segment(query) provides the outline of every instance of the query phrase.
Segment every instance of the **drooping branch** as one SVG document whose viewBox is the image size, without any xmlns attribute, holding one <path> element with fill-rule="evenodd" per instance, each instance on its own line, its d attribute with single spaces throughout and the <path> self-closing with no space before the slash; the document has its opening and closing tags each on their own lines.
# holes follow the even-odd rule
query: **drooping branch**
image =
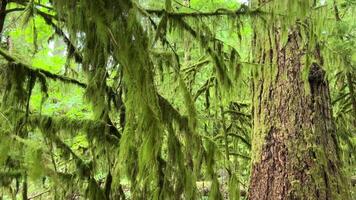
<svg viewBox="0 0 356 200">
<path fill-rule="evenodd" d="M 170 43 L 165 35 L 164 34 L 161 38 L 164 43 L 167 44 L 173 53 L 175 57 L 177 64 L 178 62 L 178 67 L 180 67 L 180 59 L 178 54 L 175 49 L 174 49 L 172 44 Z M 153 27 L 156 31 L 160 31 L 159 29 L 159 25 L 157 25 L 148 12 L 137 5 L 136 5 L 141 13 L 142 14 L 148 18 Z M 158 36 L 157 34 L 156 38 Z"/>
<path fill-rule="evenodd" d="M 188 122 L 188 118 L 184 116 L 181 115 L 178 110 L 176 110 L 170 102 L 162 96 L 158 94 L 158 99 L 160 108 L 161 108 L 164 121 L 164 122 L 168 124 L 173 122 L 171 121 L 175 121 L 178 125 L 181 130 L 187 127 Z"/>
<path fill-rule="evenodd" d="M 86 87 L 87 89 L 87 84 L 81 82 L 75 79 L 70 78 L 65 76 L 55 74 L 43 69 L 35 69 L 34 67 L 21 62 L 16 58 L 11 55 L 6 51 L 0 48 L 0 55 L 2 56 L 8 61 L 12 63 L 15 63 L 15 65 L 7 65 L 5 66 L 17 67 L 21 67 L 23 71 L 27 72 L 28 76 L 33 76 L 37 77 L 41 84 L 41 88 L 45 88 L 45 93 L 47 93 L 46 84 L 46 78 L 57 81 L 61 81 L 61 82 L 69 84 L 73 84 L 85 89 Z M 110 118 L 106 123 L 106 125 L 108 125 L 110 136 L 119 138 L 117 140 L 108 138 L 108 141 L 114 142 L 118 142 L 118 140 L 121 136 L 121 134 L 119 130 L 115 127 Z M 108 88 L 110 95 L 116 95 L 112 88 Z M 101 127 L 103 131 L 105 127 Z M 91 122 L 87 123 L 90 124 L 94 124 Z"/>
<path fill-rule="evenodd" d="M 37 12 L 44 20 L 47 24 L 53 28 L 56 34 L 63 38 L 63 40 L 66 44 L 68 49 L 68 52 L 70 56 L 74 56 L 76 62 L 81 63 L 82 63 L 83 59 L 83 57 L 78 53 L 77 49 L 66 35 L 62 29 L 57 25 L 53 22 L 54 17 L 44 12 L 38 10 Z"/>
<path fill-rule="evenodd" d="M 228 76 L 227 74 L 226 65 L 224 61 L 224 56 L 225 56 L 223 52 L 219 50 L 215 50 L 211 45 L 207 45 L 208 42 L 213 42 L 214 46 L 224 47 L 224 43 L 214 37 L 211 38 L 197 31 L 185 21 L 181 18 L 179 18 L 175 19 L 177 23 L 177 24 L 191 35 L 198 40 L 201 46 L 211 58 L 215 65 L 217 74 L 217 77 L 221 84 L 230 87 L 231 85 L 231 81 Z M 236 53 L 233 54 L 238 56 L 238 51 L 233 47 L 231 47 L 232 51 Z M 231 61 L 234 60 L 233 58 Z"/>
<path fill-rule="evenodd" d="M 84 119 L 81 120 L 77 119 L 73 119 L 66 117 L 52 117 L 44 115 L 37 115 L 33 114 L 29 116 L 29 121 L 32 126 L 39 128 L 43 130 L 47 130 L 48 132 L 55 133 L 62 131 L 68 131 L 74 134 L 80 131 L 86 132 L 88 138 L 95 138 L 99 141 L 105 141 L 110 144 L 117 145 L 120 139 L 114 134 L 106 133 L 105 130 L 109 130 L 112 125 L 108 124 L 103 121 Z"/>
<path fill-rule="evenodd" d="M 56 16 L 49 14 L 38 9 L 36 9 L 36 14 L 42 18 L 45 22 L 45 23 L 53 28 L 56 34 L 60 36 L 66 44 L 68 49 L 68 52 L 70 56 L 74 56 L 76 62 L 81 63 L 83 59 L 81 55 L 78 53 L 77 49 L 70 40 L 64 32 L 54 21 L 55 20 L 59 21 L 63 21 L 63 19 L 60 19 Z M 19 11 L 23 11 L 27 8 L 12 8 L 14 9 L 10 9 L 3 11 L 7 14 L 8 13 Z M 26 6 L 28 2 L 26 1 L 13 1 L 13 2 L 23 6 Z M 45 8 L 50 10 L 53 8 L 46 6 L 45 7 Z M 39 5 L 42 7 L 45 5 Z"/>
<path fill-rule="evenodd" d="M 35 74 L 41 74 L 45 76 L 50 79 L 57 81 L 57 80 L 62 82 L 67 83 L 74 84 L 83 88 L 86 88 L 86 84 L 83 83 L 75 79 L 69 78 L 65 76 L 55 74 L 50 72 L 46 70 L 41 69 L 37 69 L 32 66 L 26 64 L 22 62 L 21 61 L 10 54 L 5 50 L 0 48 L 0 55 L 4 58 L 9 62 L 11 62 L 16 63 L 18 67 L 22 67 L 28 71 Z"/>
<path fill-rule="evenodd" d="M 0 55 L 10 62 L 12 62 L 16 63 L 18 67 L 22 67 L 28 71 L 35 74 L 39 74 L 51 79 L 60 81 L 64 83 L 73 84 L 85 89 L 87 88 L 87 84 L 71 78 L 64 76 L 55 74 L 43 69 L 35 69 L 31 66 L 21 62 L 16 58 L 12 56 L 6 51 L 0 48 Z M 164 112 L 162 113 L 164 116 L 168 116 L 173 117 L 168 121 L 165 122 L 170 123 L 172 122 L 172 120 L 176 121 L 181 129 L 187 125 L 188 121 L 188 119 L 180 114 L 179 111 L 174 108 L 164 97 L 159 94 L 158 93 L 158 97 L 159 105 Z M 116 129 L 116 127 L 111 124 L 105 124 L 115 129 L 117 133 L 115 134 L 109 134 L 111 135 L 115 135 L 119 138 L 121 134 L 116 134 L 120 132 Z M 117 95 L 113 88 L 109 87 L 108 89 L 112 96 L 113 95 Z"/>
<path fill-rule="evenodd" d="M 10 62 L 15 62 L 18 66 L 23 67 L 27 70 L 36 74 L 36 73 L 40 73 L 44 75 L 44 76 L 53 80 L 57 80 L 61 81 L 65 83 L 73 84 L 85 89 L 87 86 L 87 84 L 79 81 L 75 79 L 60 75 L 55 74 L 43 69 L 34 69 L 34 67 L 21 62 L 16 58 L 12 56 L 6 51 L 0 48 L 0 55 Z M 169 111 L 171 111 L 173 117 L 178 121 L 183 123 L 186 119 L 182 118 L 180 114 L 165 98 L 160 95 L 159 96 L 159 105 L 162 107 L 168 108 Z M 109 89 L 114 96 L 115 94 L 114 89 L 110 87 Z"/>
<path fill-rule="evenodd" d="M 66 83 L 71 83 L 79 86 L 80 87 L 85 88 L 88 86 L 84 83 L 80 82 L 75 79 L 72 79 L 61 75 L 57 75 L 42 69 L 35 69 L 32 67 L 23 63 L 19 62 L 7 52 L 1 49 L 0 50 L 0 54 L 8 60 L 8 61 L 13 62 L 20 63 L 20 66 L 26 67 L 28 69 L 32 72 L 40 72 L 48 78 L 55 80 L 59 80 Z M 70 50 L 70 52 L 74 53 L 75 58 L 77 62 L 82 62 L 82 56 L 79 54 L 74 46 L 64 33 L 53 21 L 54 17 L 53 16 L 38 10 L 37 13 L 44 19 L 46 23 L 54 28 L 56 33 L 61 36 L 62 36 L 65 42 Z M 187 29 L 193 36 L 198 37 L 198 34 L 187 24 L 185 24 Z M 159 99 L 161 106 L 169 102 L 164 99 L 161 95 Z M 213 13 L 231 13 L 232 11 L 220 9 Z M 245 10 L 242 6 L 236 13 L 242 14 Z M 109 88 L 110 93 L 115 94 L 114 90 L 111 88 Z M 208 47 L 207 51 L 211 53 L 213 50 Z M 25 1 L 21 1 L 17 3 L 24 5 Z M 178 120 L 182 125 L 185 120 Z M 151 21 L 157 30 L 157 25 L 152 21 Z M 179 56 L 174 52 L 177 58 Z M 179 111 L 174 112 L 179 114 Z M 222 41 L 216 41 L 220 43 Z M 168 44 L 169 42 L 165 39 Z M 210 15 L 207 12 L 206 14 Z M 172 106 L 170 107 L 175 109 Z M 178 61 L 179 63 L 179 58 Z"/>
</svg>

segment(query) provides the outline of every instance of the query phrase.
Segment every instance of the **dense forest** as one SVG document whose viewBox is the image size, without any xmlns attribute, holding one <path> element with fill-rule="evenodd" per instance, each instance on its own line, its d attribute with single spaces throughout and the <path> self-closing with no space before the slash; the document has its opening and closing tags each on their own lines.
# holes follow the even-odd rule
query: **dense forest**
<svg viewBox="0 0 356 200">
<path fill-rule="evenodd" d="M 299 200 L 356 200 L 356 0 L 0 0 L 0 200 L 31 199 L 77 200 L 82 199 L 96 200 L 153 199 L 158 200 L 199 199 Z"/>
</svg>

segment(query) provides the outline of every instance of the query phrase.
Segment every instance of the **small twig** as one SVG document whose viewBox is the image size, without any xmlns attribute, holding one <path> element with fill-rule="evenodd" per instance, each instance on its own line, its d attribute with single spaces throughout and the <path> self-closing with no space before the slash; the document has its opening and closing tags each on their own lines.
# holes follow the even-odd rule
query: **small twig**
<svg viewBox="0 0 356 200">
<path fill-rule="evenodd" d="M 28 200 L 34 199 L 41 196 L 46 193 L 50 192 L 50 190 L 49 190 L 42 192 L 33 196 L 28 198 Z"/>
<path fill-rule="evenodd" d="M 181 6 L 198 12 L 200 11 L 196 9 L 189 6 L 185 5 L 181 3 L 176 0 L 174 0 L 174 2 Z"/>
</svg>

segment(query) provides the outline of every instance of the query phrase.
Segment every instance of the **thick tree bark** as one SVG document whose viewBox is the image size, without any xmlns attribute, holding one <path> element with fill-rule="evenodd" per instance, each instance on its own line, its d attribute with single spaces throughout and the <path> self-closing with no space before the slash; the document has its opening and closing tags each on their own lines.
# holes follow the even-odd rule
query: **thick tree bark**
<svg viewBox="0 0 356 200">
<path fill-rule="evenodd" d="M 305 58 L 306 50 L 303 45 L 300 31 L 297 26 L 290 29 L 287 42 L 283 43 L 281 37 L 281 30 L 277 25 L 268 30 L 266 36 L 257 33 L 253 34 L 255 62 L 259 62 L 262 66 L 254 70 L 254 91 L 253 104 L 254 120 L 252 154 L 252 171 L 248 199 L 253 200 L 308 199 L 314 200 L 319 199 L 327 200 L 350 199 L 346 182 L 341 172 L 341 164 L 338 155 L 338 146 L 333 123 L 328 83 L 325 79 L 322 67 L 323 62 L 320 53 L 316 47 L 314 58 L 317 62 L 311 64 L 309 74 L 303 76 L 309 69 Z M 255 45 L 267 40 L 268 45 Z"/>
<path fill-rule="evenodd" d="M 322 69 L 316 63 L 311 67 L 308 84 L 304 82 L 301 75 L 303 66 L 301 59 L 302 52 L 298 49 L 298 37 L 296 33 L 291 35 L 287 44 L 284 48 L 278 50 L 278 65 L 276 66 L 277 74 L 269 74 L 275 78 L 266 77 L 267 73 L 259 73 L 256 78 L 254 88 L 254 106 L 253 155 L 252 175 L 249 195 L 249 199 L 269 199 L 273 200 L 282 199 L 348 199 L 347 191 L 341 174 L 337 143 L 332 118 L 329 90 L 327 81 L 325 81 Z"/>
</svg>

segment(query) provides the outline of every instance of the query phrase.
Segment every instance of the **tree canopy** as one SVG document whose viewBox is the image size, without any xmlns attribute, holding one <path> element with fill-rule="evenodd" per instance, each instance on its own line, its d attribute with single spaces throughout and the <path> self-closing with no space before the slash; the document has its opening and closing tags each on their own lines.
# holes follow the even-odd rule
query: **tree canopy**
<svg viewBox="0 0 356 200">
<path fill-rule="evenodd" d="M 355 0 L 322 0 L 318 1 L 276 0 L 267 1 L 185 0 L 2 0 L 0 4 L 0 98 L 0 199 L 96 199 L 246 199 L 250 181 L 252 165 L 261 159 L 262 141 L 253 136 L 252 132 L 266 133 L 262 126 L 256 125 L 256 96 L 255 86 L 277 81 L 272 75 L 278 73 L 272 66 L 278 65 L 283 58 L 268 55 L 276 55 L 280 44 L 285 45 L 291 40 L 291 32 L 296 29 L 302 45 L 300 58 L 305 65 L 301 75 L 307 87 L 312 75 L 326 80 L 330 88 L 332 115 L 341 170 L 347 179 L 346 187 L 353 199 L 356 194 L 351 179 L 356 180 L 355 155 L 356 98 L 355 91 L 356 39 Z M 313 71 L 316 65 L 323 69 Z M 273 34 L 277 35 L 279 41 L 274 40 Z M 300 51 L 290 51 L 293 56 Z M 322 96 L 314 102 L 322 101 Z"/>
</svg>

